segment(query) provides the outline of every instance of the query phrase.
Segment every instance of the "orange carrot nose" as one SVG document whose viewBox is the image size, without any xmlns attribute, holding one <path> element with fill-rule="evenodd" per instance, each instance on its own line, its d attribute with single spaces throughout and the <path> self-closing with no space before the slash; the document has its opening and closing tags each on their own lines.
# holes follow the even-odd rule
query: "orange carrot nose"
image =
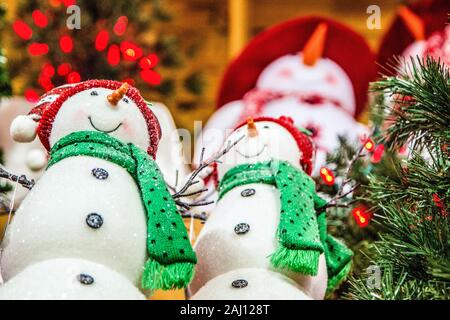
<svg viewBox="0 0 450 320">
<path fill-rule="evenodd" d="M 322 56 L 325 44 L 327 31 L 328 27 L 326 23 L 322 22 L 316 28 L 313 33 L 308 40 L 303 49 L 303 63 L 308 66 L 314 66 L 318 59 L 320 59 Z"/>
<path fill-rule="evenodd" d="M 254 137 L 258 136 L 258 132 L 254 122 L 252 118 L 248 118 L 247 123 L 247 129 L 249 137 Z"/>
<path fill-rule="evenodd" d="M 107 96 L 107 99 L 110 104 L 116 106 L 117 104 L 123 97 L 126 93 L 128 89 L 129 85 L 125 82 L 117 89 Z"/>
<path fill-rule="evenodd" d="M 425 27 L 423 22 L 422 19 L 413 12 L 407 7 L 402 5 L 403 6 L 399 6 L 398 10 L 398 14 L 401 18 L 413 36 L 416 41 L 425 40 Z"/>
</svg>

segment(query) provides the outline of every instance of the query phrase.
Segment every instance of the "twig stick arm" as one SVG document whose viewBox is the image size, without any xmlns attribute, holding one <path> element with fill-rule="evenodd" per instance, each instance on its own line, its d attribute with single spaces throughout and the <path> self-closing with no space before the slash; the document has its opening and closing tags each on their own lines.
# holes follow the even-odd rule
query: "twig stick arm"
<svg viewBox="0 0 450 320">
<path fill-rule="evenodd" d="M 335 207 L 348 207 L 354 202 L 352 201 L 345 203 L 338 203 L 338 201 L 344 198 L 348 195 L 353 192 L 360 187 L 361 183 L 357 183 L 344 193 L 344 187 L 353 180 L 349 177 L 352 170 L 358 159 L 366 155 L 364 153 L 365 145 L 363 142 L 353 157 L 350 161 L 346 169 L 343 181 L 340 186 L 335 196 L 322 207 L 315 209 L 318 213 L 322 212 L 328 208 Z M 368 139 L 373 136 L 373 131 L 368 135 Z"/>
<path fill-rule="evenodd" d="M 189 187 L 195 183 L 195 179 L 202 171 L 227 153 L 246 136 L 242 136 L 232 143 L 230 141 L 224 149 L 216 154 L 208 160 L 205 161 L 201 161 L 200 165 L 194 170 L 189 178 L 183 187 L 177 192 L 171 196 L 175 199 L 182 197 L 186 195 L 185 193 Z M 202 148 L 201 160 L 203 160 L 204 150 Z"/>
<path fill-rule="evenodd" d="M 0 167 L 0 178 L 3 178 L 9 180 L 13 182 L 17 182 L 19 184 L 23 187 L 28 189 L 31 190 L 35 184 L 35 183 L 34 179 L 30 180 L 24 175 L 20 175 L 20 176 L 13 174 L 10 173 L 4 169 L 5 168 Z"/>
</svg>

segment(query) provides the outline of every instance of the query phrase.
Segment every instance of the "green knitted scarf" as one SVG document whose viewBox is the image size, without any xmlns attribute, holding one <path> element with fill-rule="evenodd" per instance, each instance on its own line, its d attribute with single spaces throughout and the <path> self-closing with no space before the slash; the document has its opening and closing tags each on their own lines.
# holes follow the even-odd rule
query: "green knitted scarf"
<svg viewBox="0 0 450 320">
<path fill-rule="evenodd" d="M 238 186 L 254 183 L 263 183 L 276 186 L 280 193 L 281 206 L 280 219 L 277 234 L 279 244 L 277 249 L 270 257 L 272 265 L 277 268 L 286 269 L 308 275 L 318 275 L 319 257 L 321 253 L 325 253 L 328 273 L 328 287 L 330 291 L 339 285 L 346 277 L 350 270 L 352 253 L 346 246 L 327 234 L 326 217 L 324 212 L 317 213 L 316 209 L 321 207 L 327 202 L 316 194 L 314 181 L 303 171 L 294 167 L 289 162 L 272 160 L 271 161 L 252 164 L 246 164 L 237 166 L 227 172 L 221 181 L 219 187 L 219 201 L 229 191 Z"/>
<path fill-rule="evenodd" d="M 48 168 L 66 158 L 77 156 L 88 156 L 103 159 L 114 163 L 124 168 L 134 179 L 140 191 L 142 202 L 146 212 L 147 219 L 147 239 L 148 259 L 145 264 L 142 279 L 142 288 L 152 290 L 161 289 L 165 290 L 186 287 L 192 279 L 197 260 L 190 243 L 184 223 L 168 190 L 165 182 L 155 161 L 142 150 L 131 143 L 126 144 L 104 133 L 95 131 L 83 131 L 70 134 L 57 142 L 51 150 Z"/>
</svg>

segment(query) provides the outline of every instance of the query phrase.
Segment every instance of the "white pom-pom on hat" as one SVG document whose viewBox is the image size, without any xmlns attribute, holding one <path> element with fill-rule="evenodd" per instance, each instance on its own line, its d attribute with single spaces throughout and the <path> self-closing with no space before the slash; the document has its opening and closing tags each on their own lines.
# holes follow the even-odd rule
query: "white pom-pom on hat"
<svg viewBox="0 0 450 320">
<path fill-rule="evenodd" d="M 28 115 L 20 115 L 13 120 L 10 127 L 10 134 L 14 141 L 23 143 L 32 142 L 36 137 L 37 132 L 36 131 L 38 123 L 34 120 L 34 116 Z"/>
<path fill-rule="evenodd" d="M 26 156 L 25 162 L 29 169 L 33 171 L 38 171 L 42 169 L 46 166 L 47 162 L 47 154 L 41 149 L 37 148 L 29 151 Z"/>
</svg>

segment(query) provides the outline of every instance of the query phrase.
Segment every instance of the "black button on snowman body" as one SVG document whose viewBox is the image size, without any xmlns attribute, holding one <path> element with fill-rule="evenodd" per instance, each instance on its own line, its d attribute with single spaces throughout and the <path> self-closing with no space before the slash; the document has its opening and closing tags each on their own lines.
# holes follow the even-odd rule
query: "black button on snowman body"
<svg viewBox="0 0 450 320">
<path fill-rule="evenodd" d="M 89 213 L 86 218 L 86 222 L 88 226 L 94 229 L 96 229 L 100 228 L 103 224 L 103 220 L 102 216 L 96 213 Z"/>
<path fill-rule="evenodd" d="M 248 286 L 248 281 L 243 279 L 236 279 L 238 280 L 234 280 L 231 285 L 233 286 L 231 287 L 238 288 L 244 288 Z"/>
<path fill-rule="evenodd" d="M 81 284 L 86 285 L 90 285 L 94 283 L 94 278 L 91 276 L 87 274 L 79 274 L 78 276 L 77 274 L 77 279 Z"/>
<path fill-rule="evenodd" d="M 93 170 L 92 168 L 92 173 L 95 178 L 101 180 L 106 180 L 108 178 L 109 174 L 105 169 L 101 168 L 94 168 Z"/>
<path fill-rule="evenodd" d="M 234 232 L 239 235 L 246 234 L 250 229 L 250 225 L 246 223 L 240 223 L 236 225 L 234 229 Z"/>
</svg>

